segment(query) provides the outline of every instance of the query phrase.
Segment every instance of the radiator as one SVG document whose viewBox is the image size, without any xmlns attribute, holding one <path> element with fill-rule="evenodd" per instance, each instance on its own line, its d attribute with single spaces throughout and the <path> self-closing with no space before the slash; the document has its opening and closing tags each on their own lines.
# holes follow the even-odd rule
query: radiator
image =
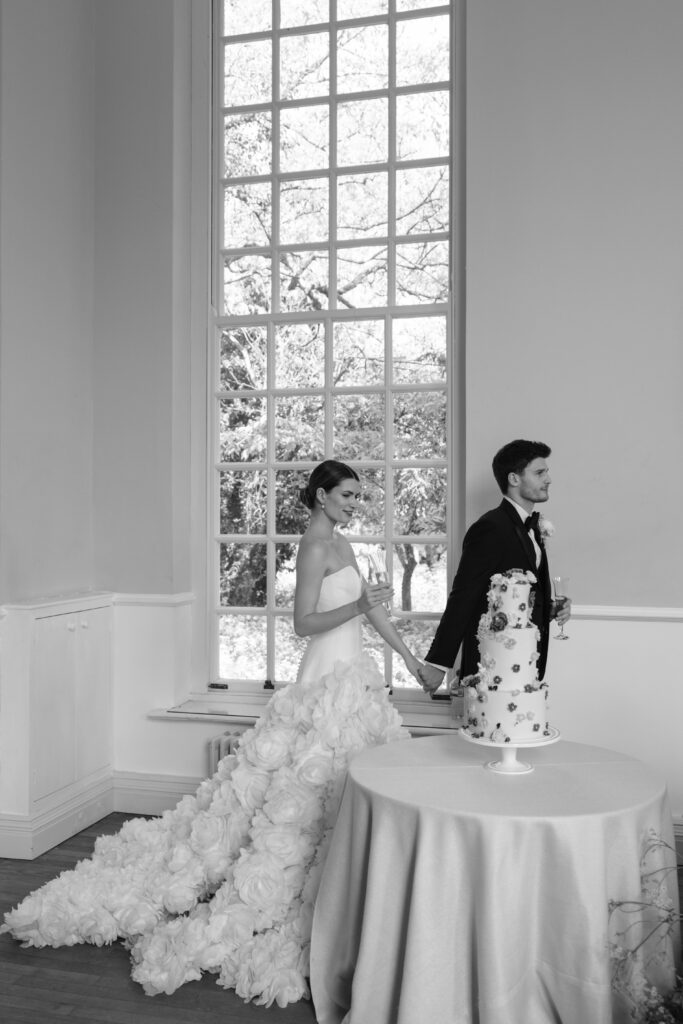
<svg viewBox="0 0 683 1024">
<path fill-rule="evenodd" d="M 226 756 L 235 752 L 238 743 L 245 729 L 240 729 L 222 733 L 209 739 L 207 744 L 208 752 L 208 774 L 213 775 L 216 771 L 220 760 Z"/>
</svg>

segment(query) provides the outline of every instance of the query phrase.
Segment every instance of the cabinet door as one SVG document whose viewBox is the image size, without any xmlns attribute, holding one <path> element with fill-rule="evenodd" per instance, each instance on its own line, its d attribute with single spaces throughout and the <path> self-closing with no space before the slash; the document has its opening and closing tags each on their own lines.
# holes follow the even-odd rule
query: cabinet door
<svg viewBox="0 0 683 1024">
<path fill-rule="evenodd" d="M 31 766 L 31 795 L 35 801 L 75 781 L 76 773 L 75 659 L 76 631 L 76 615 L 61 614 L 37 619 L 34 624 L 33 657 L 31 676 L 31 720 L 29 762 Z"/>
<path fill-rule="evenodd" d="M 112 730 L 110 684 L 110 610 L 102 608 L 79 613 L 77 618 L 76 641 L 76 717 L 77 721 L 76 742 L 77 756 L 76 765 L 77 777 L 81 778 L 111 763 L 111 740 Z"/>
</svg>

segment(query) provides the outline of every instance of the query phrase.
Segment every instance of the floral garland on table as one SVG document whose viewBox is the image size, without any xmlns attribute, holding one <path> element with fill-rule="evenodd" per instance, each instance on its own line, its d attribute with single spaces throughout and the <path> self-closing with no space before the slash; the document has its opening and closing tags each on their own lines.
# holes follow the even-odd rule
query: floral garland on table
<svg viewBox="0 0 683 1024">
<path fill-rule="evenodd" d="M 20 906 L 8 914 L 3 928 L 28 946 L 67 945 L 88 941 L 101 946 L 123 937 L 134 961 L 133 976 L 149 995 L 173 992 L 186 981 L 199 979 L 203 970 L 219 973 L 217 984 L 233 988 L 246 1001 L 283 1006 L 310 995 L 307 984 L 310 935 L 314 903 L 350 757 L 365 748 L 406 736 L 399 714 L 387 699 L 383 679 L 369 654 L 350 661 L 338 661 L 333 672 L 318 680 L 291 684 L 276 691 L 255 727 L 243 735 L 236 753 L 222 759 L 214 776 L 158 819 L 130 819 L 116 835 L 99 837 L 93 855 L 27 897 Z"/>
<path fill-rule="evenodd" d="M 671 961 L 674 939 L 683 918 L 671 899 L 667 883 L 668 876 L 676 870 L 677 852 L 657 834 L 653 828 L 646 833 L 641 860 L 641 899 L 633 901 L 609 901 L 609 928 L 614 939 L 609 942 L 613 992 L 622 1000 L 635 1024 L 683 1024 L 683 979 Z M 659 987 L 650 980 L 655 974 Z M 662 866 L 662 857 L 670 861 Z"/>
</svg>

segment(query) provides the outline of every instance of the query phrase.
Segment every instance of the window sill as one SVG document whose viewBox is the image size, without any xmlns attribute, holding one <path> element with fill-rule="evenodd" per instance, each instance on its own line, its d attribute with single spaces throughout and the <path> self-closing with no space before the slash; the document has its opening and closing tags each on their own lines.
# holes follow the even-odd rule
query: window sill
<svg viewBox="0 0 683 1024">
<path fill-rule="evenodd" d="M 191 695 L 188 699 L 173 707 L 152 709 L 148 713 L 149 718 L 171 721 L 208 721 L 226 725 L 254 724 L 272 695 L 272 690 L 263 693 Z M 417 692 L 414 697 L 395 700 L 395 705 L 405 725 L 413 735 L 427 735 L 458 731 L 458 726 L 451 714 L 451 706 L 449 700 L 433 700 Z"/>
</svg>

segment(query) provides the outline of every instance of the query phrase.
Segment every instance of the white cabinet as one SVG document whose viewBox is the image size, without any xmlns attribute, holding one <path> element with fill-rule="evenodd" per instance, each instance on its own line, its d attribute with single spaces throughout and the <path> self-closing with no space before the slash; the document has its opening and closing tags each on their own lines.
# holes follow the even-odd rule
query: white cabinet
<svg viewBox="0 0 683 1024">
<path fill-rule="evenodd" d="M 33 858 L 109 813 L 112 808 L 112 777 L 113 723 L 111 685 L 112 595 L 88 593 L 4 606 L 0 611 L 0 857 Z"/>
<path fill-rule="evenodd" d="M 110 609 L 106 608 L 89 608 L 67 613 L 37 615 L 34 622 L 31 679 L 30 715 L 30 748 L 31 797 L 34 802 L 86 777 L 111 763 L 111 714 L 109 656 Z"/>
</svg>

